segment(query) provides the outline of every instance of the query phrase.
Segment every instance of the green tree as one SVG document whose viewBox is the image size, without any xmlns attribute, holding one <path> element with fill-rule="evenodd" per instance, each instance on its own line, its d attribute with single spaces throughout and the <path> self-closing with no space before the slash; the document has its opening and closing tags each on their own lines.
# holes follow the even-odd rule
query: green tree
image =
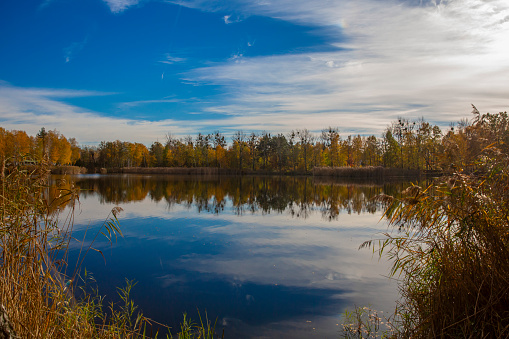
<svg viewBox="0 0 509 339">
<path fill-rule="evenodd" d="M 383 150 L 383 155 L 382 155 L 384 167 L 397 167 L 400 162 L 398 158 L 399 158 L 400 154 L 400 147 L 398 141 L 394 137 L 390 128 L 388 128 L 385 132 L 383 136 L 382 148 Z"/>
<path fill-rule="evenodd" d="M 149 149 L 150 161 L 150 166 L 157 167 L 162 167 L 164 166 L 165 156 L 165 147 L 159 142 L 157 141 L 153 143 L 152 144 Z"/>
</svg>

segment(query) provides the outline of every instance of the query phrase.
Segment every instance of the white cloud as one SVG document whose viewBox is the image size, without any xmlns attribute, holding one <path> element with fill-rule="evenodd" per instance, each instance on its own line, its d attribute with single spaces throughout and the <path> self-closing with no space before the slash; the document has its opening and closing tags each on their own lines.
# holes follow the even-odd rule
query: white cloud
<svg viewBox="0 0 509 339">
<path fill-rule="evenodd" d="M 195 117 L 203 120 L 193 120 L 192 128 L 188 121 L 171 119 L 151 122 L 112 118 L 58 101 L 58 96 L 81 95 L 97 95 L 90 92 L 15 88 L 7 86 L 0 88 L 0 100 L 7 104 L 2 105 L 1 123 L 34 133 L 42 126 L 53 125 L 67 135 L 76 136 L 81 142 L 96 141 L 103 136 L 148 143 L 171 132 L 176 136 L 220 129 L 228 134 L 239 129 L 246 131 L 288 132 L 293 129 L 306 127 L 314 132 L 329 126 L 339 126 L 342 133 L 379 134 L 388 124 L 399 116 L 414 118 L 421 117 L 444 126 L 469 115 L 471 102 L 482 111 L 499 112 L 508 108 L 509 46 L 506 41 L 509 34 L 509 4 L 504 0 L 453 0 L 437 2 L 426 1 L 424 5 L 411 5 L 405 2 L 364 0 L 348 1 L 327 1 L 282 0 L 269 2 L 235 1 L 218 2 L 198 1 L 178 1 L 183 5 L 207 11 L 222 11 L 242 16 L 263 15 L 307 25 L 327 27 L 322 33 L 329 34 L 330 42 L 341 49 L 333 51 L 253 57 L 237 54 L 227 61 L 192 70 L 185 74 L 183 80 L 195 84 L 220 86 L 224 96 L 200 101 Z M 112 11 L 121 11 L 138 1 L 110 1 Z M 142 100 L 136 102 L 120 104 L 123 108 L 164 101 Z M 167 54 L 161 62 L 166 63 L 182 62 L 186 59 Z M 103 130 L 91 128 L 91 121 L 102 121 Z M 24 125 L 20 126 L 13 123 L 22 120 Z"/>
<path fill-rule="evenodd" d="M 326 114 L 309 125 L 306 115 L 282 114 L 273 113 L 260 116 L 242 114 L 220 118 L 208 116 L 200 120 L 193 120 L 191 125 L 190 120 L 166 119 L 154 121 L 113 117 L 66 103 L 64 99 L 115 94 L 89 91 L 31 88 L 23 88 L 12 86 L 5 82 L 0 81 L 0 126 L 6 129 L 24 130 L 30 135 L 34 135 L 43 127 L 50 129 L 56 129 L 68 137 L 75 137 L 80 144 L 96 144 L 102 140 L 121 140 L 144 143 L 148 145 L 157 140 L 163 140 L 168 133 L 178 137 L 197 134 L 198 132 L 207 133 L 220 129 L 228 137 L 240 129 L 247 131 L 258 130 L 265 130 L 269 132 L 277 132 L 286 131 L 289 122 L 300 124 L 311 130 L 314 126 L 318 130 L 324 127 L 323 122 L 329 118 Z M 120 103 L 119 108 L 127 108 L 149 104 L 158 104 L 182 102 L 179 100 L 171 98 L 158 100 L 146 100 Z M 215 115 L 222 112 L 211 109 L 209 114 Z"/>
<path fill-rule="evenodd" d="M 118 105 L 119 108 L 129 108 L 143 105 L 152 104 L 176 103 L 182 102 L 182 100 L 176 99 L 162 99 L 158 100 L 141 100 L 135 101 L 123 102 L 119 104 Z"/>
<path fill-rule="evenodd" d="M 243 57 L 245 56 L 241 53 L 235 53 L 237 54 L 233 54 L 229 59 L 231 61 L 232 61 L 236 63 L 242 63 L 243 61 Z"/>
<path fill-rule="evenodd" d="M 185 58 L 177 57 L 173 56 L 168 53 L 166 53 L 164 59 L 159 61 L 160 63 L 171 64 L 187 61 L 186 60 Z"/>
<path fill-rule="evenodd" d="M 242 18 L 238 16 L 230 15 L 224 15 L 222 18 L 225 24 L 230 24 L 240 22 L 242 21 Z"/>
<path fill-rule="evenodd" d="M 3 128 L 10 129 L 24 130 L 31 135 L 35 135 L 42 126 L 48 129 L 56 129 L 68 137 L 75 137 L 77 141 L 83 144 L 97 143 L 102 140 L 113 140 L 117 139 L 150 144 L 158 138 L 162 139 L 170 131 L 176 135 L 194 133 L 194 129 L 184 123 L 169 119 L 152 122 L 145 120 L 137 120 L 111 117 L 63 102 L 59 99 L 100 95 L 105 95 L 109 93 L 100 93 L 88 91 L 84 91 L 20 88 L 8 85 L 0 81 L 0 123 Z"/>
<path fill-rule="evenodd" d="M 109 7 L 112 13 L 118 13 L 122 12 L 128 8 L 132 6 L 136 5 L 141 1 L 139 0 L 103 0 Z"/>
<path fill-rule="evenodd" d="M 225 63 L 197 69 L 187 74 L 187 80 L 202 84 L 222 85 L 230 94 L 230 103 L 209 110 L 233 114 L 260 115 L 259 122 L 268 114 L 275 113 L 282 117 L 292 113 L 307 114 L 309 124 L 317 120 L 316 113 L 332 117 L 325 124 L 344 126 L 349 130 L 359 126 L 372 131 L 380 131 L 380 119 L 387 124 L 399 114 L 415 118 L 422 117 L 445 125 L 468 115 L 471 102 L 485 111 L 496 112 L 507 109 L 509 88 L 506 77 L 509 72 L 509 46 L 506 41 L 509 34 L 509 3 L 504 0 L 450 0 L 416 5 L 403 2 L 366 0 L 348 1 L 327 1 L 281 0 L 262 3 L 246 1 L 228 2 L 220 8 L 214 3 L 207 1 L 186 1 L 183 5 L 207 11 L 230 10 L 243 11 L 243 15 L 264 15 L 297 23 L 327 27 L 333 43 L 342 50 L 331 52 L 280 55 L 254 58 L 242 57 L 242 62 L 234 58 Z M 346 38 L 334 42 L 338 34 Z"/>
<path fill-rule="evenodd" d="M 64 58 L 66 63 L 70 62 L 73 57 L 83 49 L 86 44 L 88 40 L 87 36 L 83 41 L 79 42 L 75 42 L 68 46 L 69 47 L 64 48 Z"/>
</svg>

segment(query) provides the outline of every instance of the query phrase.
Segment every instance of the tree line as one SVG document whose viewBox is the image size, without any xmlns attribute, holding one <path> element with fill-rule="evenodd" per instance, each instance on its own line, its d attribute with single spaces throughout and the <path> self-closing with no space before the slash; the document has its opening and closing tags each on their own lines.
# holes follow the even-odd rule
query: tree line
<svg viewBox="0 0 509 339">
<path fill-rule="evenodd" d="M 7 158 L 11 162 L 39 161 L 46 157 L 52 163 L 58 165 L 65 165 L 76 164 L 79 160 L 81 156 L 81 150 L 75 138 L 67 138 L 55 130 L 47 132 L 43 126 L 36 136 L 30 136 L 24 131 L 15 130 L 9 131 L 0 126 L 0 162 Z"/>
<path fill-rule="evenodd" d="M 223 212 L 230 202 L 236 214 L 259 211 L 266 213 L 276 212 L 281 213 L 287 212 L 294 217 L 306 218 L 313 213 L 318 212 L 325 218 L 330 220 L 337 219 L 341 211 L 349 213 L 374 213 L 381 210 L 384 206 L 373 198 L 382 193 L 395 195 L 409 186 L 409 183 L 394 183 L 390 185 L 359 184 L 337 185 L 337 181 L 317 180 L 309 177 L 283 176 L 229 176 L 221 179 L 208 177 L 190 178 L 175 177 L 162 180 L 155 180 L 147 176 L 126 177 L 121 175 L 107 178 L 79 178 L 74 181 L 68 181 L 60 188 L 73 185 L 80 188 L 80 195 L 97 194 L 101 196 L 101 201 L 118 204 L 134 201 L 142 201 L 148 197 L 155 202 L 166 202 L 169 209 L 176 205 L 195 206 L 198 211 L 219 214 Z"/>
<path fill-rule="evenodd" d="M 97 146 L 79 146 L 74 138 L 68 139 L 56 131 L 46 131 L 43 127 L 36 136 L 29 136 L 23 131 L 10 131 L 0 128 L 0 158 L 29 155 L 37 161 L 45 157 L 54 164 L 83 166 L 88 168 L 155 167 L 215 167 L 249 171 L 306 173 L 316 167 L 354 167 L 377 166 L 423 170 L 446 170 L 455 164 L 467 164 L 478 155 L 483 148 L 494 142 L 507 145 L 509 120 L 506 112 L 482 114 L 474 107 L 472 120 L 464 119 L 444 130 L 422 119 L 412 121 L 402 118 L 391 123 L 379 137 L 355 135 L 342 138 L 338 127 L 329 127 L 318 133 L 313 133 L 306 129 L 296 129 L 287 134 L 255 133 L 246 133 L 240 129 L 229 138 L 219 131 L 209 134 L 198 133 L 195 137 L 189 136 L 178 138 L 168 134 L 164 142 L 155 141 L 148 147 L 143 144 L 126 141 L 103 141 Z"/>
</svg>

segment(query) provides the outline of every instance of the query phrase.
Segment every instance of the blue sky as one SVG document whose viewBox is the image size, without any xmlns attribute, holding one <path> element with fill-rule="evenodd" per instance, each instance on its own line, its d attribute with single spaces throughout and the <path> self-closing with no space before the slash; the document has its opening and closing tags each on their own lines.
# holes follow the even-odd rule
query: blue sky
<svg viewBox="0 0 509 339">
<path fill-rule="evenodd" d="M 42 126 L 59 131 L 83 144 L 95 144 L 102 140 L 121 139 L 149 144 L 156 140 L 163 141 L 166 135 L 182 136 L 219 130 L 228 135 L 237 130 L 279 132 L 305 128 L 317 132 L 329 126 L 337 126 L 343 136 L 356 133 L 378 135 L 397 117 L 420 118 L 445 126 L 469 116 L 472 102 L 483 112 L 506 111 L 509 104 L 509 3 L 505 0 L 313 0 L 236 0 L 218 1 L 196 0 L 25 0 L 0 1 L 0 126 L 9 129 L 20 129 L 34 135 Z"/>
</svg>

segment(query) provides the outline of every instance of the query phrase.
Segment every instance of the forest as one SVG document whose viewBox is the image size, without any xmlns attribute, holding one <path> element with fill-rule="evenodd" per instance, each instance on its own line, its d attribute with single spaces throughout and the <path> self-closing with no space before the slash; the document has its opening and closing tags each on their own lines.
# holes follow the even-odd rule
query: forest
<svg viewBox="0 0 509 339">
<path fill-rule="evenodd" d="M 454 164 L 468 167 L 480 150 L 492 143 L 507 144 L 509 136 L 507 132 L 509 120 L 506 112 L 483 114 L 482 132 L 476 121 L 481 119 L 481 115 L 474 106 L 473 119 L 462 119 L 445 130 L 422 119 L 414 121 L 399 119 L 386 128 L 380 137 L 359 135 L 342 137 L 338 127 L 329 127 L 316 134 L 306 129 L 298 129 L 286 134 L 248 133 L 238 130 L 229 138 L 219 131 L 212 134 L 198 133 L 195 137 L 189 136 L 178 138 L 168 134 L 164 143 L 155 140 L 149 147 L 141 143 L 117 140 L 100 142 L 98 146 L 80 146 L 75 138 L 67 138 L 55 130 L 41 129 L 37 135 L 31 137 L 24 131 L 0 129 L 0 159 L 21 157 L 37 161 L 45 157 L 54 165 L 74 165 L 89 168 L 158 167 L 211 167 L 240 170 L 244 172 L 259 171 L 286 173 L 308 173 L 315 167 L 355 167 L 376 166 L 433 171 L 446 171 Z"/>
</svg>

